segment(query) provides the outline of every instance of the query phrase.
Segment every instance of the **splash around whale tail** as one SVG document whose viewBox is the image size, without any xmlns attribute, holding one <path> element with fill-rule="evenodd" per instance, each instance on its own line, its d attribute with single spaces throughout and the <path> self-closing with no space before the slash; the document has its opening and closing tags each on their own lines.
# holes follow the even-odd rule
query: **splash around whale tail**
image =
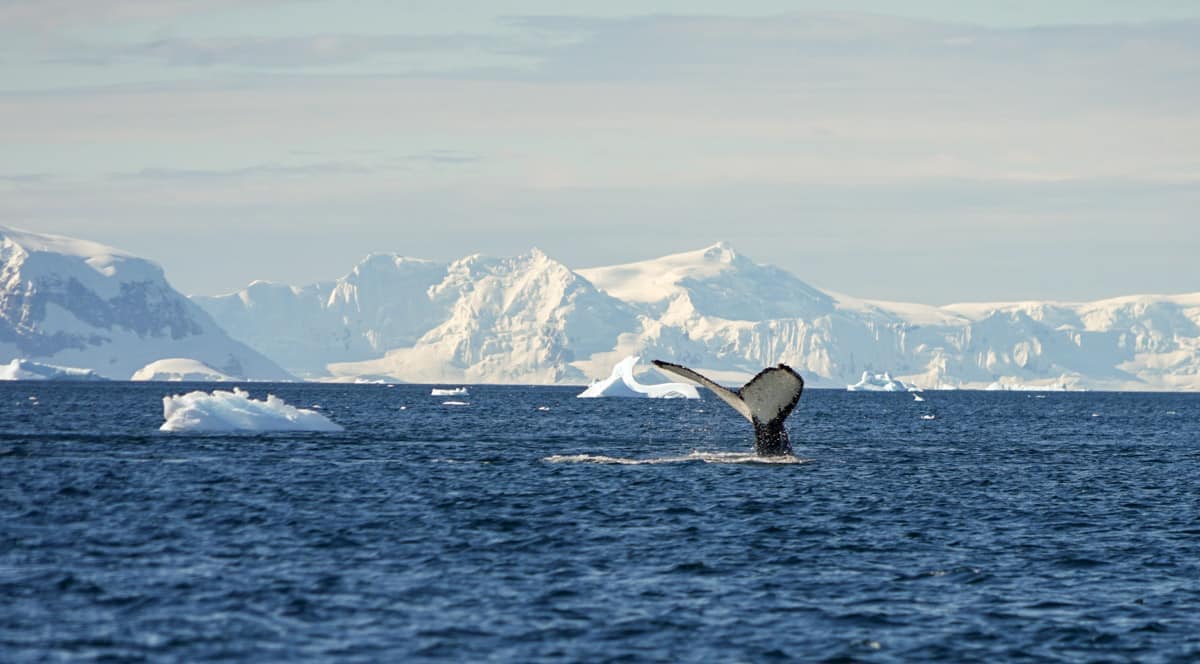
<svg viewBox="0 0 1200 664">
<path fill-rule="evenodd" d="M 699 383 L 708 388 L 717 396 L 747 419 L 754 427 L 756 436 L 755 451 L 762 456 L 771 456 L 791 454 L 791 447 L 784 426 L 784 422 L 800 399 L 804 384 L 802 377 L 789 366 L 782 364 L 764 369 L 738 390 L 731 390 L 684 366 L 659 360 L 653 360 L 653 364 L 662 370 Z"/>
</svg>

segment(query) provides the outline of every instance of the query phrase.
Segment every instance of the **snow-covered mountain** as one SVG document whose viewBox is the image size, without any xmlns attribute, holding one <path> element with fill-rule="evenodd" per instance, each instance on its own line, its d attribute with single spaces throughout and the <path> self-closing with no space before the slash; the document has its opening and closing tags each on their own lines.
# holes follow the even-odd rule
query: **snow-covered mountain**
<svg viewBox="0 0 1200 664">
<path fill-rule="evenodd" d="M 811 385 L 845 387 L 866 373 L 884 373 L 922 388 L 1036 386 L 1105 389 L 1200 389 L 1200 295 L 1127 297 L 1088 303 L 1037 302 L 935 306 L 860 299 L 816 289 L 782 269 L 755 263 L 723 242 L 703 249 L 630 264 L 573 271 L 536 250 L 514 258 L 469 257 L 447 265 L 383 254 L 370 256 L 342 280 L 300 288 L 257 283 L 233 295 L 197 299 L 225 328 L 290 369 L 318 376 L 371 377 L 430 382 L 580 383 L 605 376 L 626 355 L 664 358 L 694 366 L 730 383 L 744 380 L 765 366 L 785 361 L 803 372 Z"/>
<path fill-rule="evenodd" d="M 196 359 L 233 376 L 249 379 L 283 380 L 291 377 L 271 360 L 224 333 L 206 312 L 170 286 L 157 264 L 97 243 L 0 227 L 0 362 L 21 359 L 89 369 L 106 378 L 126 379 L 146 364 L 171 356 Z"/>
<path fill-rule="evenodd" d="M 376 359 L 391 349 L 412 346 L 423 334 L 446 320 L 450 313 L 450 302 L 430 297 L 429 290 L 446 279 L 448 265 L 390 254 L 372 254 L 356 265 L 348 275 L 336 281 L 296 287 L 259 281 L 233 294 L 211 297 L 197 296 L 192 299 L 211 314 L 227 332 L 262 352 L 301 377 L 325 376 L 328 364 Z"/>
</svg>

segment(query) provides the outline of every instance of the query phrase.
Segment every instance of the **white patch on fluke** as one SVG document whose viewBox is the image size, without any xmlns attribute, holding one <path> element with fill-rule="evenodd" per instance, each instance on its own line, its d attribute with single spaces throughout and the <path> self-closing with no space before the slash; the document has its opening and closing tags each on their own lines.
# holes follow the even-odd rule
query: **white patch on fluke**
<svg viewBox="0 0 1200 664">
<path fill-rule="evenodd" d="M 235 387 L 233 391 L 215 390 L 211 393 L 196 391 L 181 395 L 163 397 L 164 424 L 159 429 L 163 431 L 233 432 L 238 431 L 343 431 L 342 427 L 316 411 L 295 408 L 274 395 L 268 395 L 267 400 L 254 400 L 243 390 Z"/>
</svg>

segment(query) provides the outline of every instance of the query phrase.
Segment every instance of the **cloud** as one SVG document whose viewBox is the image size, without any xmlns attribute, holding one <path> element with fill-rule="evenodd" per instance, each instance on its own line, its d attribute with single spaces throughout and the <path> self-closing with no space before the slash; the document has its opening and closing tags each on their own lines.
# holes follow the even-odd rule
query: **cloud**
<svg viewBox="0 0 1200 664">
<path fill-rule="evenodd" d="M 81 2 L 74 0 L 0 0 L 0 23 L 10 30 L 16 27 L 50 31 L 74 26 L 146 20 L 159 20 L 232 8 L 238 8 L 256 4 L 281 4 L 288 0 L 88 0 Z"/>
<path fill-rule="evenodd" d="M 543 16 L 509 18 L 511 25 L 547 35 L 545 48 L 539 50 L 541 76 L 565 80 L 661 80 L 713 82 L 774 83 L 795 88 L 810 85 L 851 87 L 866 83 L 889 89 L 992 85 L 996 77 L 1032 81 L 1099 77 L 1102 83 L 1118 78 L 1130 83 L 1164 77 L 1195 76 L 1200 68 L 1200 21 L 1000 29 L 869 15 L 811 13 L 765 18 L 654 16 L 613 19 Z"/>
<path fill-rule="evenodd" d="M 152 168 L 146 168 L 130 172 L 115 173 L 110 176 L 115 180 L 197 181 L 240 180 L 250 178 L 290 178 L 329 175 L 349 175 L 370 173 L 376 170 L 363 165 L 343 162 L 325 162 L 297 165 L 264 164 L 244 167 L 224 169 Z"/>
<path fill-rule="evenodd" d="M 420 55 L 427 56 L 440 54 L 502 52 L 514 48 L 513 40 L 487 35 L 456 34 L 452 35 L 351 35 L 324 34 L 277 38 L 261 38 L 257 37 L 204 39 L 188 38 L 166 38 L 122 48 L 90 47 L 81 49 L 70 58 L 79 63 L 109 64 L 120 61 L 151 61 L 174 66 L 201 67 L 219 65 L 289 68 L 316 67 L 362 63 L 381 56 L 398 55 Z"/>
</svg>

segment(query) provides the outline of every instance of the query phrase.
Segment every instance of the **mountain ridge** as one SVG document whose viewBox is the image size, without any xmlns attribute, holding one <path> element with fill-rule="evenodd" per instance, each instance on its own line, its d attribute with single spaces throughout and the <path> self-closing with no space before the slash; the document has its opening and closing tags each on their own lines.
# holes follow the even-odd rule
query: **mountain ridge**
<svg viewBox="0 0 1200 664">
<path fill-rule="evenodd" d="M 369 254 L 340 279 L 299 286 L 257 281 L 231 294 L 185 298 L 171 287 L 159 265 L 100 244 L 0 227 L 0 360 L 22 359 L 89 368 L 104 376 L 125 379 L 144 365 L 166 358 L 190 358 L 236 378 L 287 378 L 281 366 L 311 379 L 550 384 L 581 384 L 610 375 L 613 366 L 629 355 L 668 358 L 737 384 L 767 365 L 785 362 L 804 373 L 811 386 L 843 387 L 868 374 L 884 374 L 923 388 L 1200 390 L 1200 292 L 1171 295 L 1125 295 L 1087 302 L 1038 301 L 968 302 L 940 306 L 859 298 L 813 287 L 785 270 L 753 261 L 726 243 L 632 263 L 574 270 L 537 249 L 506 258 L 474 254 L 446 263 L 382 252 Z"/>
<path fill-rule="evenodd" d="M 723 241 L 700 249 L 632 263 L 572 270 L 535 249 L 518 257 L 497 259 L 475 254 L 445 265 L 442 281 L 428 287 L 422 297 L 439 304 L 442 320 L 415 339 L 394 343 L 375 333 L 377 356 L 327 364 L 327 371 L 343 380 L 357 375 L 386 376 L 397 380 L 576 383 L 607 376 L 615 364 L 628 355 L 673 358 L 734 382 L 750 376 L 763 366 L 785 361 L 812 376 L 811 385 L 841 387 L 860 379 L 862 372 L 887 373 L 925 388 L 1065 386 L 1093 389 L 1200 389 L 1200 294 L 1119 296 L 1091 302 L 1032 301 L 959 303 L 940 306 L 859 298 L 815 288 L 782 269 L 754 262 Z M 575 309 L 568 307 L 560 318 L 532 316 L 514 327 L 514 319 L 498 326 L 496 317 L 521 293 L 536 300 L 518 273 L 536 261 L 555 265 L 564 280 L 571 274 L 597 292 L 588 296 L 609 313 L 589 319 L 594 327 L 586 344 L 551 339 L 574 323 Z M 343 319 L 343 333 L 365 338 L 373 333 Z M 487 298 L 474 292 L 476 280 L 492 279 Z M 528 344 L 520 353 L 510 345 L 514 333 Z"/>
</svg>

